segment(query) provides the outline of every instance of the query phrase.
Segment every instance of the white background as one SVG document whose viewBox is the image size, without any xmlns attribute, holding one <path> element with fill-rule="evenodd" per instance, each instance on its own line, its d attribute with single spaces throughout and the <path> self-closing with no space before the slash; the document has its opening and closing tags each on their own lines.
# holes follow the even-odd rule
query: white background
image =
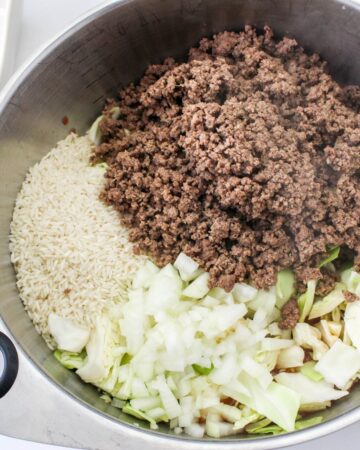
<svg viewBox="0 0 360 450">
<path fill-rule="evenodd" d="M 16 62 L 16 67 L 19 67 L 36 50 L 54 36 L 60 33 L 65 27 L 73 22 L 76 18 L 95 6 L 104 3 L 109 3 L 111 0 L 106 1 L 102 0 L 24 0 L 24 6 L 21 21 L 21 30 L 17 47 Z M 338 450 L 342 449 L 355 450 L 360 448 L 360 424 L 356 424 L 342 431 L 325 438 L 291 448 L 291 450 Z M 60 450 L 65 448 L 34 443 L 13 439 L 0 435 L 0 450 Z"/>
</svg>

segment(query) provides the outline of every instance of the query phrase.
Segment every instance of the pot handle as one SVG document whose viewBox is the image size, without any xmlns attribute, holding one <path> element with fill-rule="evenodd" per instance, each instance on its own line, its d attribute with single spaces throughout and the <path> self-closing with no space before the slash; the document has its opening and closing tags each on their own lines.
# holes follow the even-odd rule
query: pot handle
<svg viewBox="0 0 360 450">
<path fill-rule="evenodd" d="M 10 389 L 15 381 L 18 371 L 19 364 L 17 352 L 15 347 L 11 340 L 7 337 L 4 333 L 0 332 L 0 398 L 2 398 Z"/>
</svg>

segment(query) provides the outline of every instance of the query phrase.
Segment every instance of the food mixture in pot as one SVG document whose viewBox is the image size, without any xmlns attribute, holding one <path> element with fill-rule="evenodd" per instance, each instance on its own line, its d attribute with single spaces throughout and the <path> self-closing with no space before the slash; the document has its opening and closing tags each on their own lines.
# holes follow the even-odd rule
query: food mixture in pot
<svg viewBox="0 0 360 450">
<path fill-rule="evenodd" d="M 163 64 L 150 66 L 139 83 L 121 90 L 117 98 L 110 100 L 85 137 L 70 135 L 31 169 L 18 196 L 11 226 L 10 247 L 20 295 L 32 320 L 62 365 L 77 372 L 81 379 L 96 386 L 113 416 L 115 407 L 156 431 L 163 423 L 175 433 L 218 438 L 236 434 L 281 434 L 321 423 L 323 410 L 349 393 L 360 377 L 360 275 L 359 271 L 360 141 L 360 88 L 339 86 L 327 72 L 326 64 L 316 55 L 308 55 L 292 38 L 275 39 L 267 26 L 261 33 L 248 26 L 242 33 L 226 32 L 202 40 L 183 64 L 168 58 Z"/>
</svg>

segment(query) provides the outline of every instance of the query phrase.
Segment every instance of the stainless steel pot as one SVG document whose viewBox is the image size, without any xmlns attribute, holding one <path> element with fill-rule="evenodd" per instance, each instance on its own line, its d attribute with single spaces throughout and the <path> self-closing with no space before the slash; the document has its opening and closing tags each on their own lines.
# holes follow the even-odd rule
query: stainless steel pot
<svg viewBox="0 0 360 450">
<path fill-rule="evenodd" d="M 0 347 L 5 357 L 5 370 L 0 377 L 0 396 L 9 391 L 0 401 L 0 433 L 46 442 L 96 449 L 138 448 L 157 449 L 272 449 L 306 441 L 340 429 L 360 419 L 360 386 L 350 396 L 324 413 L 325 423 L 309 429 L 275 437 L 248 438 L 244 436 L 216 441 L 209 439 L 198 441 L 170 434 L 165 426 L 158 432 L 149 431 L 145 424 L 134 425 L 134 420 L 100 400 L 97 391 L 60 366 L 33 327 L 22 305 L 16 289 L 14 272 L 9 259 L 8 241 L 9 225 L 15 198 L 28 168 L 46 154 L 53 144 L 64 137 L 72 127 L 82 134 L 99 112 L 106 97 L 114 94 L 119 87 L 138 79 L 148 64 L 161 61 L 167 56 L 183 58 L 188 48 L 197 43 L 201 37 L 226 29 L 239 29 L 248 23 L 261 28 L 267 23 L 280 35 L 287 34 L 296 38 L 307 49 L 318 52 L 330 62 L 330 71 L 343 83 L 360 83 L 360 7 L 350 1 L 322 0 L 123 0 L 99 9 L 73 26 L 52 43 L 16 76 L 3 92 L 0 105 L 0 294 L 1 328 L 16 344 L 20 362 L 17 376 L 18 362 L 15 351 L 8 339 L 0 334 Z M 64 115 L 70 119 L 66 127 L 62 121 Z"/>
</svg>

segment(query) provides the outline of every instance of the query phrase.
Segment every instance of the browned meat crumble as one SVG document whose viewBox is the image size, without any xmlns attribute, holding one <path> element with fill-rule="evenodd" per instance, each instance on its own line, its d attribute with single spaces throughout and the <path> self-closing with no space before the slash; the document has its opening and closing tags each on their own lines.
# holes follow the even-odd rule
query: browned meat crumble
<svg viewBox="0 0 360 450">
<path fill-rule="evenodd" d="M 357 296 L 349 291 L 345 290 L 347 291 L 343 291 L 345 299 L 348 303 L 353 303 L 351 302 L 357 301 L 359 300 Z"/>
<path fill-rule="evenodd" d="M 283 330 L 290 329 L 294 328 L 298 322 L 300 317 L 300 310 L 296 299 L 292 298 L 288 302 L 284 304 L 281 310 L 281 319 L 278 324 L 279 328 Z"/>
<path fill-rule="evenodd" d="M 313 268 L 329 247 L 344 245 L 355 252 L 355 264 L 359 264 L 360 148 L 360 89 L 356 87 L 341 88 L 326 71 L 326 65 L 317 54 L 307 55 L 295 40 L 286 37 L 277 42 L 268 27 L 260 34 L 249 26 L 241 33 L 225 32 L 201 41 L 198 47 L 190 50 L 188 61 L 180 64 L 169 58 L 163 64 L 150 66 L 137 86 L 131 85 L 120 92 L 118 99 L 109 101 L 101 127 L 104 141 L 96 149 L 92 159 L 108 161 L 107 182 L 102 198 L 121 212 L 121 219 L 130 230 L 130 240 L 136 243 L 136 251 L 151 255 L 160 266 L 172 262 L 181 251 L 195 259 L 210 275 L 211 284 L 230 290 L 235 282 L 250 278 L 257 287 L 267 287 L 275 283 L 276 273 L 283 268 L 294 267 L 301 282 L 311 274 L 322 279 L 321 271 Z M 121 108 L 121 117 L 117 120 L 110 119 L 109 111 L 115 103 Z"/>
</svg>

